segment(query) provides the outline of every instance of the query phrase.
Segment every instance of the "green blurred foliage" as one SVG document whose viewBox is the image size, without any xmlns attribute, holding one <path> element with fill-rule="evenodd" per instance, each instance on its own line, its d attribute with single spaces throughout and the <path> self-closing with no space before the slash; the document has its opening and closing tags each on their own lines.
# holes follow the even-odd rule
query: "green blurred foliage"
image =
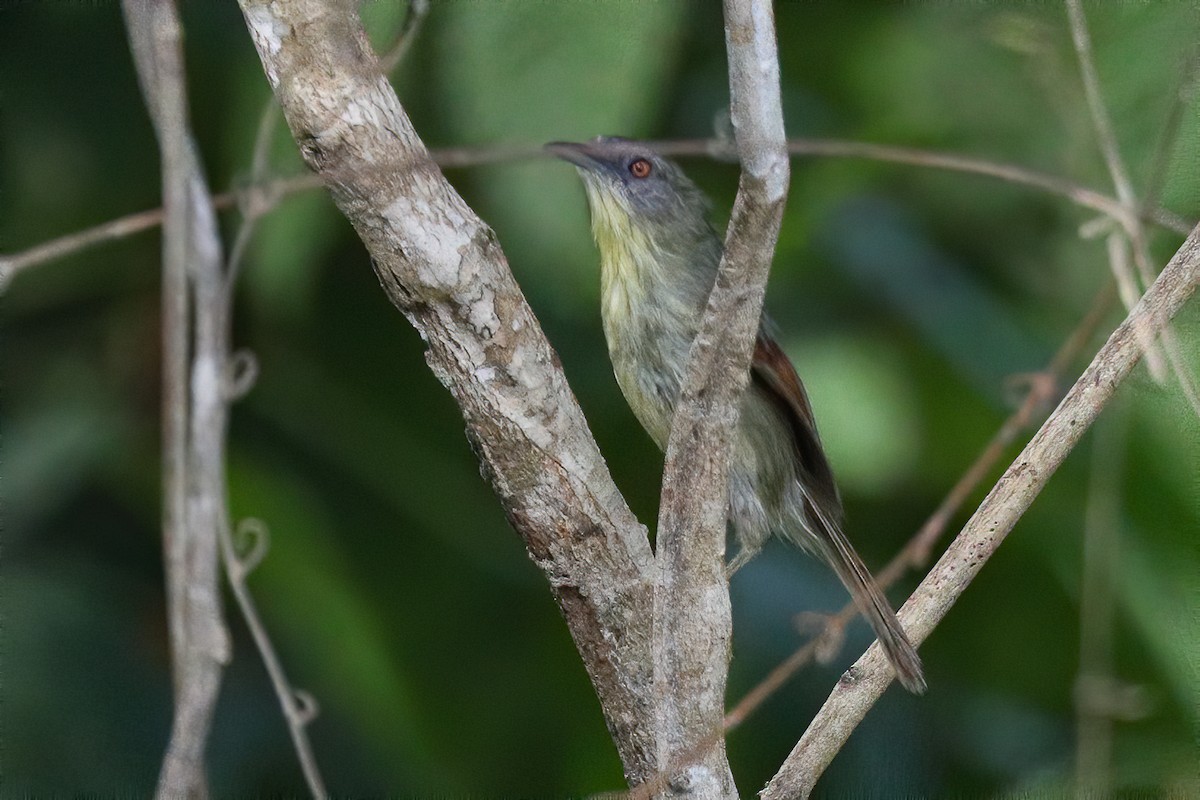
<svg viewBox="0 0 1200 800">
<path fill-rule="evenodd" d="M 548 590 L 479 474 L 454 404 L 423 364 L 422 343 L 381 294 L 364 249 L 321 191 L 286 199 L 255 231 L 238 294 L 234 342 L 257 353 L 262 376 L 231 416 L 230 498 L 235 516 L 262 519 L 271 531 L 269 555 L 250 581 L 290 673 L 323 707 L 311 733 L 330 788 L 340 795 L 576 796 L 621 786 L 621 771 L 591 688 Z M 147 794 L 154 783 L 171 716 L 159 535 L 159 235 L 151 231 L 31 269 L 4 296 L 0 433 L 3 515 L 0 767 L 3 796 Z M 1108 275 L 1103 244 L 1077 235 L 1092 215 L 1063 200 L 990 179 L 859 160 L 797 159 L 768 305 L 811 393 L 846 500 L 850 533 L 871 565 L 882 565 L 922 523 L 1018 401 L 1007 378 L 1041 368 L 1084 314 Z M 921 700 L 891 690 L 852 738 L 819 786 L 824 796 L 1057 796 L 1072 790 L 1084 522 L 1095 471 L 1089 435 L 924 648 L 931 692 Z M 1057 4 L 844 4 L 778 3 L 785 109 L 790 133 L 944 149 L 1054 172 L 1110 192 L 1082 93 L 1064 12 Z M 719 7 L 691 2 L 436 2 L 394 85 L 428 145 L 530 143 L 611 133 L 650 138 L 706 136 L 721 128 L 727 94 Z M 1140 368 L 1116 399 L 1128 427 L 1121 453 L 1113 676 L 1149 697 L 1140 718 L 1115 722 L 1111 782 L 1121 794 L 1200 796 L 1200 423 L 1173 386 L 1157 386 Z M 158 160 L 115 3 L 11 3 L 0 16 L 0 248 L 9 253 L 159 202 Z M 628 412 L 610 375 L 598 319 L 596 263 L 578 180 L 563 164 L 541 161 L 450 172 L 450 179 L 497 232 L 516 274 L 557 350 L 618 483 L 643 521 L 654 519 L 661 458 Z M 1087 5 L 1103 88 L 1136 186 L 1186 218 L 1200 215 L 1200 125 L 1187 72 L 1199 23 L 1185 3 Z M 193 123 L 215 191 L 244 184 L 268 87 L 234 4 L 183 3 Z M 215 796 L 293 795 L 304 789 L 275 699 L 241 620 L 229 609 L 235 645 L 210 749 Z M 729 697 L 734 701 L 802 641 L 791 624 L 796 611 L 838 609 L 846 598 L 830 573 L 798 553 L 773 545 L 734 580 L 735 646 Z M 835 662 L 805 669 L 728 741 L 735 773 L 748 796 L 774 772 L 837 677 L 870 639 L 857 622 Z M 731 166 L 693 159 L 686 167 L 713 196 L 717 222 L 727 217 L 737 177 Z M 403 3 L 377 0 L 363 8 L 376 46 L 386 49 L 404 19 Z M 1200 312 L 1190 307 L 1176 325 L 1186 361 L 1200 366 Z M 276 175 L 300 170 L 296 149 L 280 123 L 270 149 Z M 1150 238 L 1161 264 L 1181 237 L 1157 231 Z M 222 227 L 232 242 L 239 215 L 225 212 Z M 891 593 L 899 601 L 917 582 L 911 575 Z"/>
</svg>

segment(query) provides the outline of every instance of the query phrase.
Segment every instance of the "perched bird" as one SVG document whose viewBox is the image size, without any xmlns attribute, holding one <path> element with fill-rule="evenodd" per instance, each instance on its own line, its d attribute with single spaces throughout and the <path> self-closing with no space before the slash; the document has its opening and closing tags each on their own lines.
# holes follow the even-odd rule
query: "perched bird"
<svg viewBox="0 0 1200 800">
<path fill-rule="evenodd" d="M 584 184 L 591 212 L 592 229 L 601 259 L 602 320 L 616 379 L 635 416 L 660 448 L 665 450 L 692 340 L 696 337 L 722 254 L 722 241 L 708 221 L 709 202 L 677 165 L 641 143 L 616 137 L 600 137 L 585 143 L 554 142 L 546 146 L 550 152 L 576 166 Z M 821 445 L 807 394 L 791 362 L 771 335 L 765 316 L 758 332 L 751 367 L 751 381 L 743 397 L 732 453 L 729 481 L 730 516 L 740 549 L 728 567 L 731 574 L 751 559 L 773 533 L 822 558 L 836 573 L 877 635 L 903 686 L 918 694 L 926 688 L 919 657 L 900 626 L 889 603 L 842 530 L 843 509 L 832 471 Z"/>
</svg>

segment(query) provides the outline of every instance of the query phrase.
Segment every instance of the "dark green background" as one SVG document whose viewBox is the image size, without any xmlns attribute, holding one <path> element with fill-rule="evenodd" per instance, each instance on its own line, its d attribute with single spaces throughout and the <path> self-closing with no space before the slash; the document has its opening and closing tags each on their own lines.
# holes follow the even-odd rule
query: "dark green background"
<svg viewBox="0 0 1200 800">
<path fill-rule="evenodd" d="M 567 797 L 621 787 L 621 771 L 591 688 L 548 590 L 482 479 L 455 406 L 424 365 L 421 341 L 383 297 L 361 244 L 321 191 L 288 198 L 256 231 L 236 303 L 235 344 L 258 354 L 261 380 L 231 414 L 230 495 L 235 515 L 260 517 L 271 527 L 271 553 L 250 581 L 290 673 L 323 707 L 311 735 L 330 790 L 353 796 Z M 3 536 L 0 566 L 0 794 L 145 796 L 153 787 L 171 716 L 159 535 L 159 235 L 152 231 L 35 268 L 13 281 L 2 301 L 0 404 Z M 1040 369 L 1082 317 L 1109 274 L 1103 241 L 1077 235 L 1094 215 L 1062 199 L 989 179 L 871 162 L 798 159 L 767 304 L 808 387 L 847 503 L 849 532 L 870 565 L 881 566 L 921 524 L 1014 406 L 1008 375 Z M 889 690 L 819 784 L 827 797 L 1060 795 L 1071 788 L 1075 749 L 1073 685 L 1079 665 L 1080 576 L 1085 515 L 1097 471 L 1116 470 L 1115 677 L 1145 690 L 1144 716 L 1115 726 L 1113 785 L 1130 794 L 1200 794 L 1200 425 L 1175 387 L 1157 387 L 1139 367 L 1102 421 L 1113 444 L 1096 456 L 1090 434 L 923 649 L 931 691 L 922 700 Z M 1063 9 L 1058 3 L 779 3 L 777 9 L 788 133 L 943 149 L 1036 168 L 1112 192 L 1088 117 Z M 695 2 L 435 2 L 427 24 L 394 84 L 428 145 L 531 143 L 612 133 L 654 138 L 710 136 L 728 101 L 719 5 Z M 159 202 L 158 156 L 114 2 L 3 3 L 0 21 L 0 249 L 9 253 Z M 643 521 L 654 521 L 661 458 L 628 412 L 611 376 L 599 323 L 597 265 L 578 179 L 561 162 L 535 161 L 447 174 L 497 234 L 575 389 L 618 483 Z M 1200 25 L 1192 4 L 1087 4 L 1103 87 L 1136 186 L 1187 218 L 1200 215 L 1200 116 L 1176 105 Z M 214 190 L 246 181 L 255 128 L 269 89 L 234 3 L 183 1 L 192 119 Z M 210 745 L 215 796 L 293 795 L 304 788 L 275 699 L 241 621 L 229 611 L 236 644 Z M 846 599 L 832 574 L 801 554 L 774 545 L 732 582 L 735 634 L 731 703 L 801 642 L 790 621 L 796 611 L 838 609 Z M 741 792 L 756 792 L 788 752 L 840 673 L 870 640 L 860 621 L 834 664 L 806 668 L 728 741 Z M 736 184 L 736 168 L 694 159 L 685 165 L 726 218 Z M 370 2 L 364 10 L 377 42 L 386 43 L 405 12 L 402 3 Z M 1200 313 L 1192 304 L 1176 325 L 1186 360 L 1200 367 Z M 281 175 L 302 168 L 282 128 L 272 162 Z M 1160 265 L 1182 238 L 1155 230 L 1150 240 Z M 1070 379 L 1121 317 L 1115 308 Z M 899 602 L 916 583 L 912 575 L 891 592 Z M 987 486 L 951 524 L 956 532 Z M 222 215 L 228 243 L 239 220 Z"/>
</svg>

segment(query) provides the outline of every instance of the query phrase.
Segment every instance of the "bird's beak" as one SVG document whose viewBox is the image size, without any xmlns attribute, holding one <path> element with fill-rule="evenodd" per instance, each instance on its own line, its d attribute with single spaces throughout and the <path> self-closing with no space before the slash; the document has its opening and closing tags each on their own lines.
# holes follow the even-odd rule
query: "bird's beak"
<svg viewBox="0 0 1200 800">
<path fill-rule="evenodd" d="M 545 145 L 545 150 L 562 159 L 574 165 L 585 169 L 594 170 L 602 165 L 594 144 L 590 143 L 552 142 Z"/>
</svg>

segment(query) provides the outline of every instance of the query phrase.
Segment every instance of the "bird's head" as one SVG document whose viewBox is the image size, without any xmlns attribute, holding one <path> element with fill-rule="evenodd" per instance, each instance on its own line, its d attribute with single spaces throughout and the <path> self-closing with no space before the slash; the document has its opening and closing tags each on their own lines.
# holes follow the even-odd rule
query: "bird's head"
<svg viewBox="0 0 1200 800">
<path fill-rule="evenodd" d="M 688 250 L 715 236 L 708 221 L 709 204 L 705 196 L 675 163 L 661 156 L 644 143 L 617 137 L 598 137 L 583 143 L 554 142 L 545 146 L 548 151 L 576 166 L 584 182 L 592 217 L 593 231 L 600 249 L 604 252 L 619 242 L 642 241 L 665 255 Z"/>
</svg>

